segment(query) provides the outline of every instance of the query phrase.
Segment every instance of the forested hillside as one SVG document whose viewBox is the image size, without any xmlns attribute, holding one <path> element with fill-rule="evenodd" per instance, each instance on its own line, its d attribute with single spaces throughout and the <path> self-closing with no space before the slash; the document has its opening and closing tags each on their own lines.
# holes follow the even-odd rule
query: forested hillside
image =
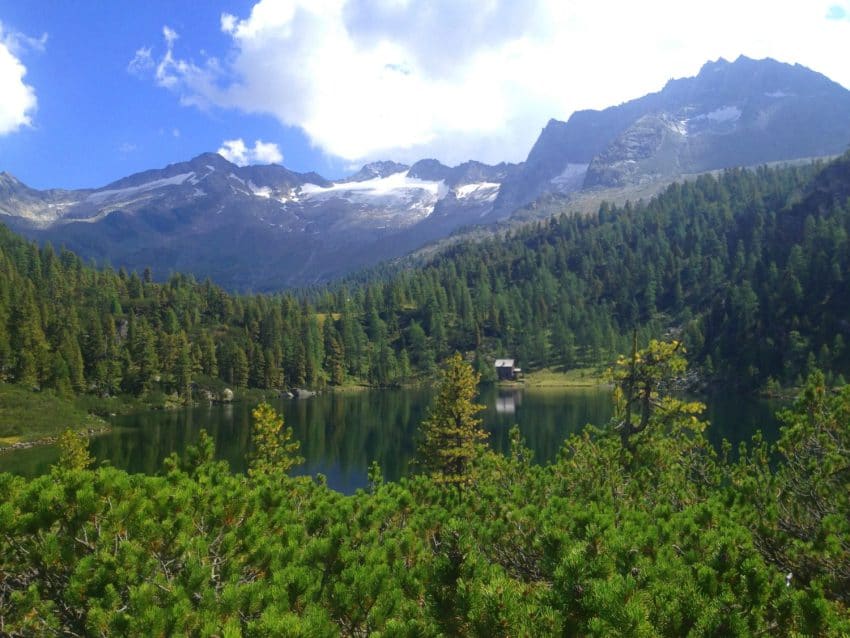
<svg viewBox="0 0 850 638">
<path fill-rule="evenodd" d="M 798 383 L 815 364 L 836 374 L 847 374 L 850 358 L 847 348 L 850 289 L 846 276 L 850 267 L 850 154 L 829 165 L 733 170 L 674 185 L 649 202 L 617 208 L 602 204 L 597 217 L 561 216 L 480 243 L 462 243 L 436 255 L 427 266 L 385 276 L 367 288 L 366 320 L 374 334 L 398 335 L 415 367 L 425 365 L 454 349 L 516 354 L 526 367 L 557 365 L 569 367 L 610 361 L 616 352 L 629 351 L 631 331 L 637 328 L 642 340 L 667 333 L 682 334 L 693 360 L 707 377 L 750 389 L 773 379 L 781 383 Z"/>
<path fill-rule="evenodd" d="M 303 295 L 237 296 L 177 273 L 164 284 L 153 283 L 151 275 L 91 269 L 73 254 L 27 243 L 4 229 L 0 230 L 0 380 L 67 393 L 148 395 L 161 392 L 187 398 L 204 389 L 321 386 L 355 380 L 378 385 L 401 383 L 427 370 L 454 351 L 475 351 L 480 371 L 489 372 L 492 356 L 516 356 L 524 367 L 593 365 L 610 361 L 616 352 L 629 351 L 631 331 L 637 329 L 642 344 L 653 336 L 682 334 L 692 358 L 707 378 L 755 389 L 773 379 L 784 384 L 798 382 L 815 364 L 837 377 L 850 369 L 847 274 L 850 260 L 850 155 L 828 165 L 729 171 L 674 185 L 648 203 L 615 208 L 603 205 L 593 218 L 565 215 L 477 243 L 463 243 L 435 255 L 427 266 L 374 275 L 358 283 Z"/>
</svg>

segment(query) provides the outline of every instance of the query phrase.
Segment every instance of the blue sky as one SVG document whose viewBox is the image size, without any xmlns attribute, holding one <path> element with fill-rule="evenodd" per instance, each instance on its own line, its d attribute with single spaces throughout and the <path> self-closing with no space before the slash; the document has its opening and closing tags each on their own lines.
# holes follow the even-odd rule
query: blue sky
<svg viewBox="0 0 850 638">
<path fill-rule="evenodd" d="M 98 187 L 126 175 L 221 149 L 229 158 L 244 163 L 277 161 L 296 171 L 314 170 L 331 178 L 352 172 L 358 164 L 375 159 L 413 160 L 432 156 L 452 165 L 468 159 L 521 161 L 550 116 L 565 120 L 575 108 L 602 108 L 661 88 L 668 78 L 695 75 L 704 61 L 746 55 L 802 63 L 850 87 L 850 1 L 715 0 L 711 3 L 647 0 L 643 3 L 546 0 L 244 0 L 112 2 L 0 0 L 0 167 L 34 187 Z"/>
<path fill-rule="evenodd" d="M 174 95 L 146 78 L 127 72 L 135 51 L 146 42 L 160 46 L 163 26 L 167 23 L 180 32 L 180 45 L 188 51 L 204 50 L 213 55 L 225 55 L 229 41 L 218 26 L 223 10 L 250 12 L 251 2 L 218 2 L 190 3 L 151 1 L 133 3 L 109 2 L 68 2 L 59 0 L 47 3 L 23 2 L 0 2 L 0 19 L 5 27 L 34 38 L 48 37 L 42 48 L 24 44 L 21 56 L 27 69 L 25 83 L 35 88 L 38 103 L 30 124 L 0 138 L 0 170 L 7 170 L 32 187 L 97 187 L 131 173 L 187 159 L 205 151 L 216 151 L 226 139 L 269 140 L 289 150 L 284 163 L 294 170 L 316 170 L 331 173 L 344 172 L 341 162 L 312 147 L 300 128 L 282 125 L 274 116 L 211 108 L 203 112 L 181 105 Z"/>
</svg>

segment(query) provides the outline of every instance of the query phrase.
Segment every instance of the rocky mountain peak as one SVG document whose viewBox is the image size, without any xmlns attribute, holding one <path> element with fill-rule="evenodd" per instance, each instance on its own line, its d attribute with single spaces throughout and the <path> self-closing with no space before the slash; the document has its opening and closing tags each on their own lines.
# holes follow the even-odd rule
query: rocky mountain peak
<svg viewBox="0 0 850 638">
<path fill-rule="evenodd" d="M 409 175 L 415 178 L 432 181 L 447 181 L 451 173 L 452 169 L 435 159 L 431 158 L 417 161 L 410 167 Z"/>
<path fill-rule="evenodd" d="M 850 91 L 807 67 L 783 63 L 769 58 L 758 60 L 741 55 L 732 62 L 722 58 L 706 63 L 696 76 L 669 80 L 662 90 L 601 111 L 577 111 L 565 122 L 553 119 L 546 124 L 520 172 L 503 185 L 496 206 L 501 213 L 525 205 L 546 192 L 562 192 L 590 187 L 618 187 L 726 167 L 842 153 L 850 142 Z M 587 171 L 583 181 L 575 178 L 585 166 Z"/>
<path fill-rule="evenodd" d="M 24 184 L 13 175 L 4 171 L 0 173 L 0 189 L 7 190 L 18 189 L 16 188 L 20 187 Z"/>
<path fill-rule="evenodd" d="M 175 164 L 178 166 L 186 164 L 194 168 L 203 167 L 211 167 L 217 170 L 231 171 L 239 167 L 232 163 L 219 154 L 214 152 L 205 152 L 198 155 L 187 162 Z"/>
<path fill-rule="evenodd" d="M 536 200 L 556 203 L 575 192 L 592 188 L 617 188 L 620 193 L 710 170 L 843 153 L 850 142 L 850 91 L 803 66 L 740 57 L 731 62 L 722 58 L 705 64 L 696 76 L 671 80 L 659 91 L 606 109 L 576 111 L 567 120 L 549 119 L 524 163 L 490 166 L 473 160 L 450 168 L 436 159 L 422 159 L 411 166 L 391 161 L 370 162 L 346 180 L 331 182 L 314 173 L 297 173 L 279 165 L 237 166 L 216 153 L 203 153 L 187 161 L 131 175 L 101 188 L 71 191 L 30 189 L 7 173 L 0 174 L 0 211 L 4 222 L 36 239 L 62 243 L 86 257 L 137 268 L 155 264 L 159 270 L 183 269 L 232 287 L 256 290 L 313 283 L 389 257 L 399 256 L 463 227 L 501 221 Z"/>
<path fill-rule="evenodd" d="M 347 178 L 345 181 L 352 182 L 359 182 L 377 178 L 386 177 L 390 175 L 408 170 L 407 165 L 387 160 L 382 161 L 378 161 L 366 164 L 356 173 Z"/>
</svg>

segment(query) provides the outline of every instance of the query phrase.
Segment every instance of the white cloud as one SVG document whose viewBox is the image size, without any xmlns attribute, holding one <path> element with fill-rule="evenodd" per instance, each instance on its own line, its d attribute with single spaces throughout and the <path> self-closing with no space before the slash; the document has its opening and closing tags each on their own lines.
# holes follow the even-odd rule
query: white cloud
<svg viewBox="0 0 850 638">
<path fill-rule="evenodd" d="M 281 164 L 283 160 L 283 156 L 277 144 L 263 142 L 260 140 L 256 140 L 253 148 L 247 146 L 241 138 L 224 141 L 217 152 L 223 157 L 229 161 L 240 166 L 244 166 L 250 164 Z"/>
<path fill-rule="evenodd" d="M 141 75 L 155 66 L 152 54 L 152 49 L 149 47 L 140 47 L 136 52 L 133 59 L 128 64 L 127 70 L 134 75 Z"/>
<path fill-rule="evenodd" d="M 34 88 L 23 81 L 27 70 L 19 58 L 19 51 L 24 48 L 43 49 L 46 39 L 46 35 L 39 39 L 34 39 L 15 33 L 4 30 L 3 24 L 0 22 L 0 96 L 0 135 L 13 132 L 24 126 L 31 126 L 33 114 L 37 106 L 37 100 Z"/>
<path fill-rule="evenodd" d="M 182 103 L 207 108 L 212 106 L 273 115 L 283 124 L 302 128 L 313 143 L 330 154 L 352 161 L 381 158 L 408 160 L 432 156 L 451 164 L 471 158 L 489 161 L 522 160 L 542 127 L 550 117 L 565 119 L 577 108 L 600 108 L 659 90 L 669 78 L 694 75 L 704 62 L 722 57 L 733 60 L 741 54 L 804 64 L 850 87 L 850 26 L 846 20 L 827 19 L 837 0 L 751 0 L 716 0 L 711 3 L 684 3 L 672 0 L 647 0 L 637 3 L 601 3 L 596 0 L 488 0 L 259 0 L 246 18 L 222 14 L 221 29 L 233 41 L 224 63 L 209 57 L 199 64 L 175 55 L 176 31 L 163 29 L 167 49 L 156 67 L 156 82 L 178 93 Z"/>
<path fill-rule="evenodd" d="M 277 144 L 273 143 L 265 143 L 256 139 L 254 148 L 251 152 L 252 159 L 250 163 L 267 164 L 279 164 L 283 162 L 283 156 Z"/>
<path fill-rule="evenodd" d="M 167 25 L 163 27 L 163 35 L 169 47 L 173 46 L 174 43 L 179 37 L 178 33 Z"/>
</svg>

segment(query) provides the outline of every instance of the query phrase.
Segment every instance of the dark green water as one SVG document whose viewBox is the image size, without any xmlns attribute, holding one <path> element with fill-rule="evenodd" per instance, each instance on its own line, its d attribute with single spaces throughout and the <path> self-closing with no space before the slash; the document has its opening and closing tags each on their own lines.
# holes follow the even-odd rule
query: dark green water
<svg viewBox="0 0 850 638">
<path fill-rule="evenodd" d="M 407 389 L 324 395 L 304 400 L 281 399 L 273 403 L 293 429 L 306 461 L 298 473 L 327 475 L 329 486 L 348 493 L 367 484 L 367 467 L 377 459 L 389 481 L 405 475 L 414 450 L 416 427 L 423 419 L 432 394 L 428 389 Z M 246 470 L 245 456 L 250 440 L 250 404 L 239 403 L 225 406 L 217 405 L 170 411 L 154 411 L 111 419 L 113 431 L 91 440 L 90 449 L 96 459 L 133 472 L 156 473 L 171 452 L 182 454 L 187 446 L 196 443 L 200 430 L 205 428 L 215 440 L 217 457 L 227 460 L 234 472 Z M 587 424 L 604 425 L 611 417 L 610 391 L 603 388 L 516 391 L 485 385 L 478 400 L 486 406 L 483 416 L 485 427 L 491 432 L 490 445 L 498 451 L 507 451 L 510 426 L 518 424 L 538 462 L 553 460 L 566 437 Z M 717 397 L 708 400 L 709 438 L 717 444 L 723 436 L 736 444 L 761 428 L 769 439 L 774 438 L 777 427 L 773 414 L 776 404 L 739 397 Z M 56 447 L 47 446 L 0 454 L 0 470 L 31 476 L 45 472 L 57 457 Z"/>
</svg>

